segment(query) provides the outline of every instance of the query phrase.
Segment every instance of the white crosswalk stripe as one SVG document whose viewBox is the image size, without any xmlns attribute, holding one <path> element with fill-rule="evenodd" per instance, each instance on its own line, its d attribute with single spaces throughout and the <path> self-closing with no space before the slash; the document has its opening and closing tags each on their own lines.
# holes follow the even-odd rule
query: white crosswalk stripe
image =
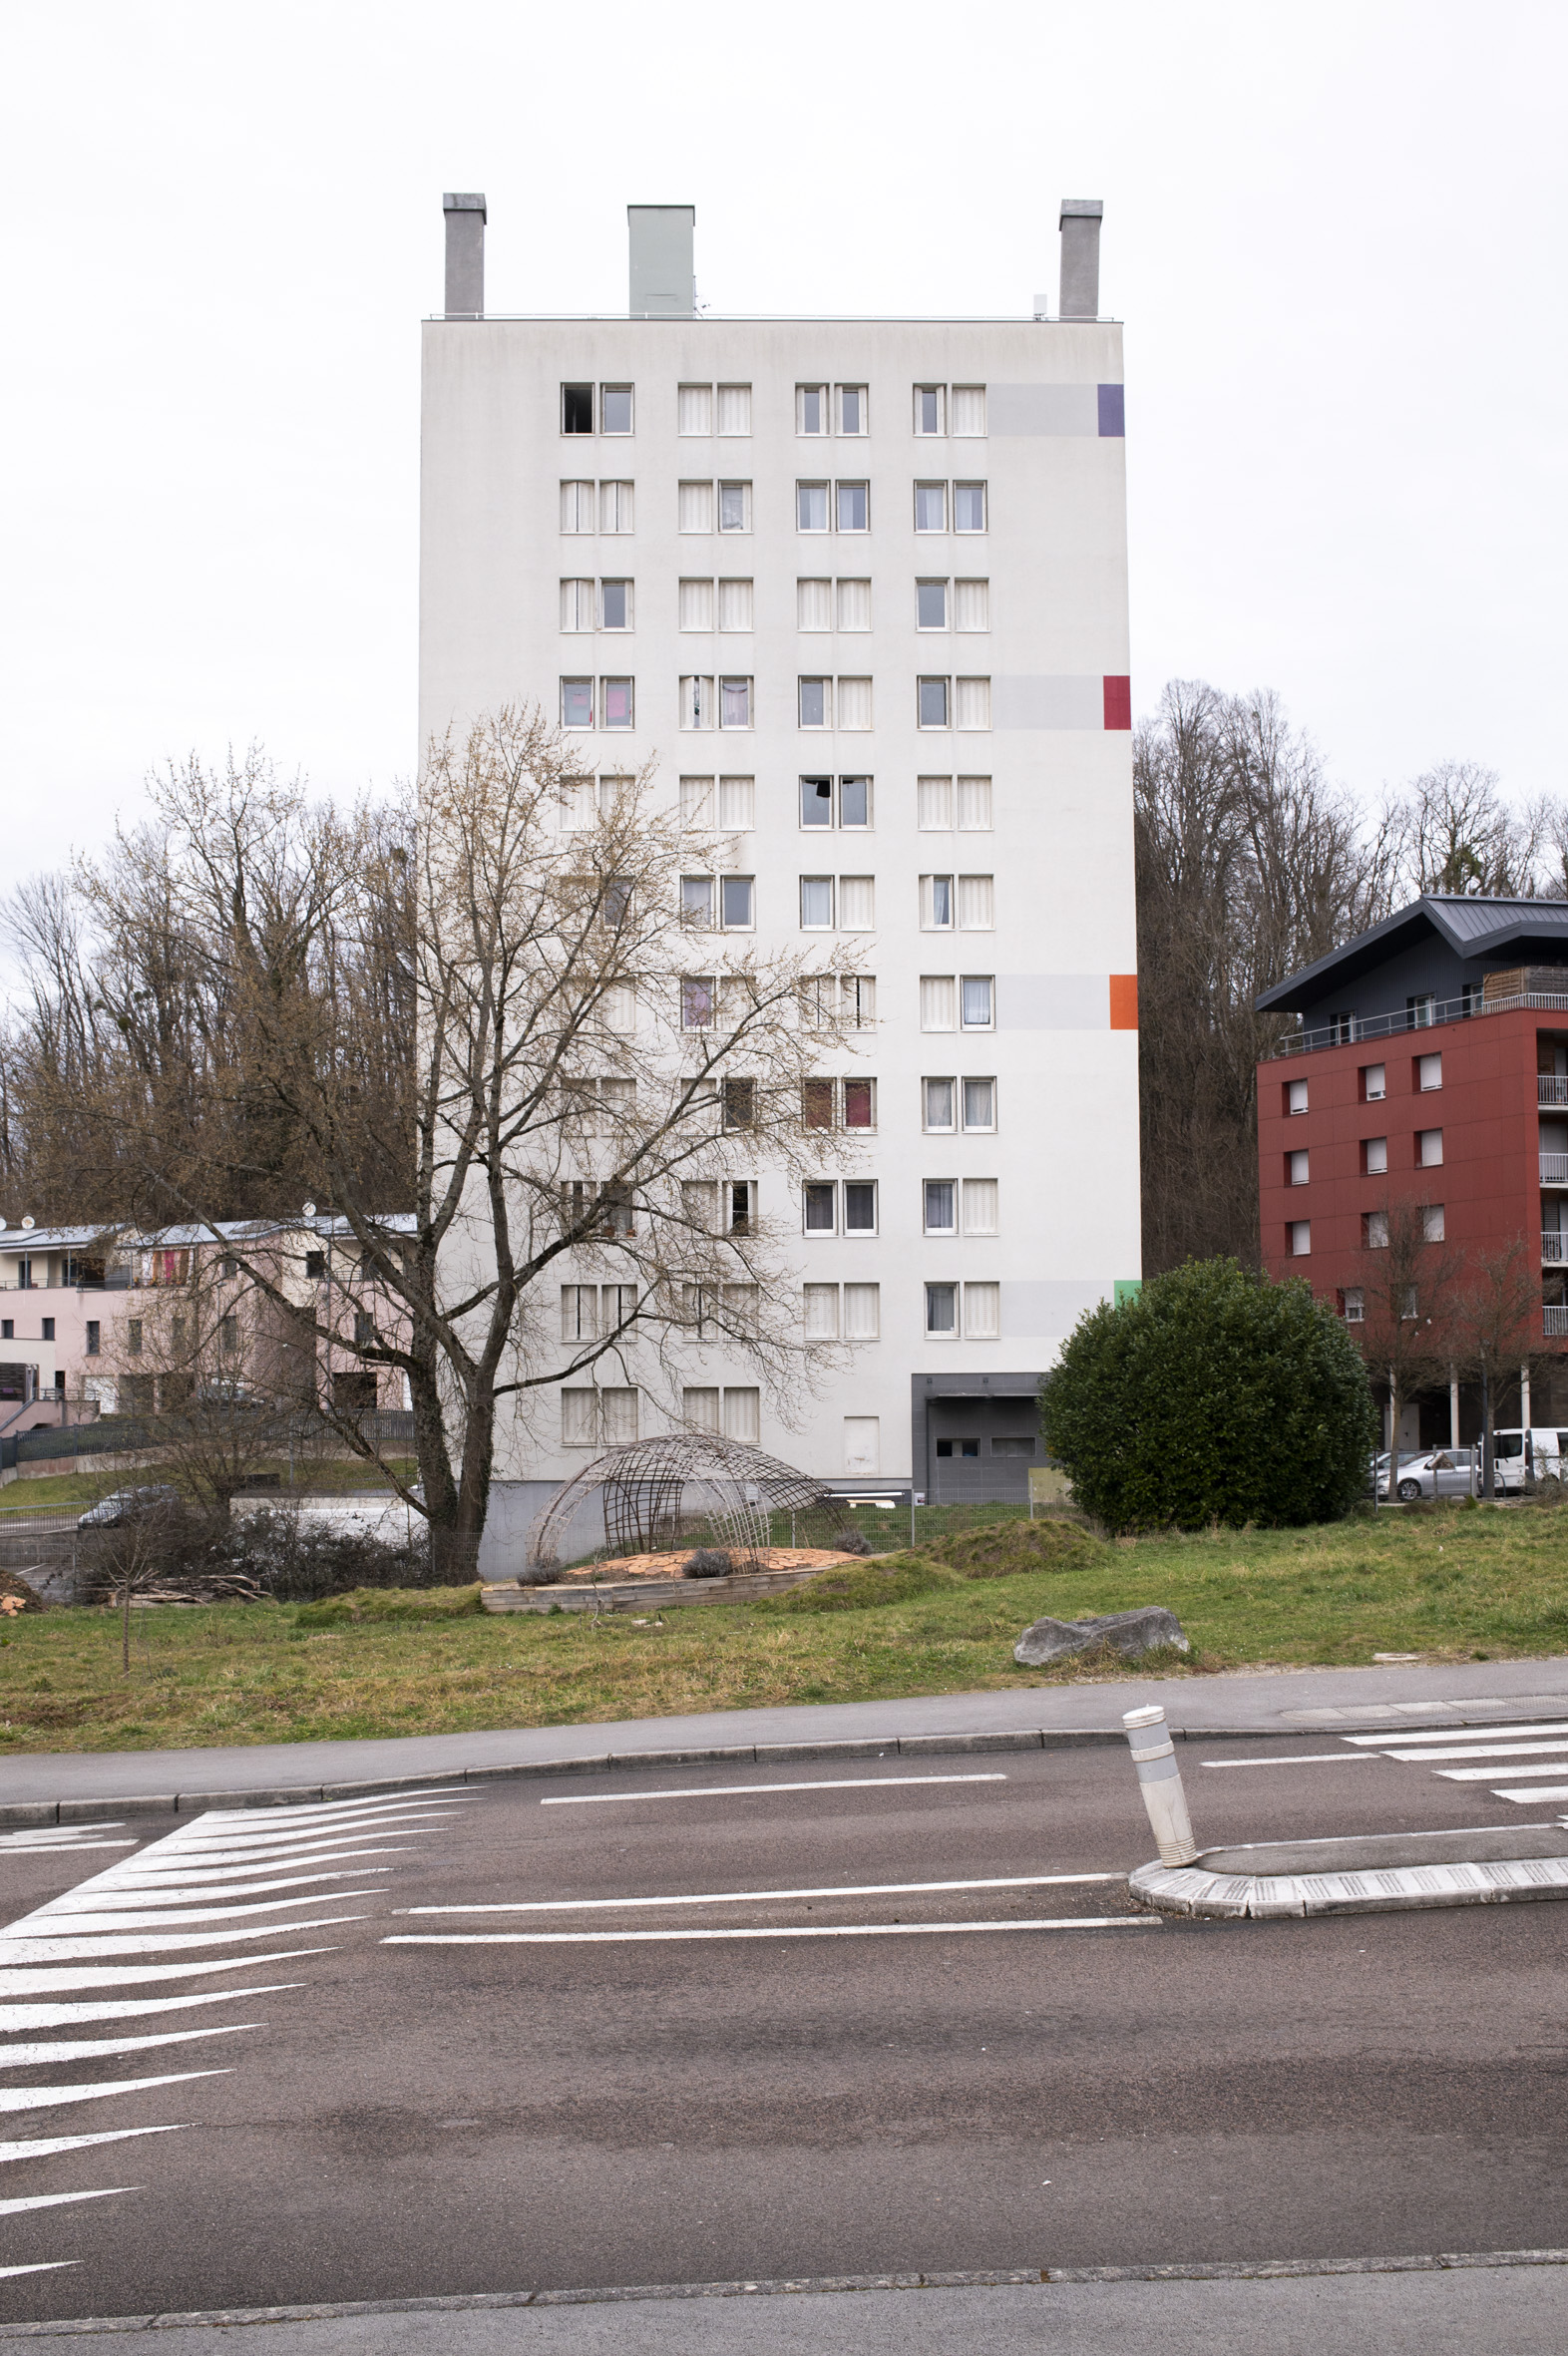
<svg viewBox="0 0 1568 2356">
<path fill-rule="evenodd" d="M 1568 1779 L 1550 1782 L 1538 1779 L 1555 1774 L 1568 1778 L 1568 1719 L 1515 1724 L 1497 1723 L 1471 1728 L 1438 1727 L 1418 1732 L 1405 1728 L 1393 1733 L 1341 1737 L 1361 1757 L 1373 1755 L 1403 1764 L 1423 1767 L 1435 1777 L 1460 1784 L 1477 1783 L 1488 1785 L 1493 1796 L 1521 1805 L 1568 1801 Z"/>
<path fill-rule="evenodd" d="M 365 1920 L 363 1901 L 385 1898 L 387 1877 L 427 1832 L 450 1822 L 472 1792 L 462 1786 L 298 1806 L 271 1805 L 202 1813 L 0 1929 L 0 2071 L 80 2066 L 84 2075 L 32 2086 L 0 2083 L 0 2113 L 48 2112 L 77 2104 L 134 2100 L 161 2089 L 233 2074 L 229 2062 L 139 2077 L 99 2076 L 96 2068 L 110 2058 L 258 2030 L 264 2021 L 213 2017 L 141 2035 L 39 2039 L 41 2032 L 120 2024 L 201 2008 L 229 2007 L 304 1984 L 254 1980 L 256 1970 L 333 1950 L 330 1943 L 268 1944 Z M 0 2142 L 0 2164 L 16 2164 L 109 2143 L 186 2131 L 190 2120 Z M 137 1845 L 107 1823 L 80 1828 L 42 1827 L 4 1843 L 26 1853 Z M 140 2187 L 114 2184 L 0 2199 L 0 2218 L 122 2196 Z M 166 1983 L 233 1973 L 245 1984 L 164 1994 Z M 56 2269 L 79 2260 L 0 2264 L 0 2277 Z M 243 1946 L 241 1955 L 207 1951 Z"/>
</svg>

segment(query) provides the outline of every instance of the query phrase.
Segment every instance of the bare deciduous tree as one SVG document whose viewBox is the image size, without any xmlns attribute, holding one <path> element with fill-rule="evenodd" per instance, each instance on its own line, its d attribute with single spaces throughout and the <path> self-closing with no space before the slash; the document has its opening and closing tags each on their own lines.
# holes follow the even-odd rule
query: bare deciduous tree
<svg viewBox="0 0 1568 2356">
<path fill-rule="evenodd" d="M 1519 1237 L 1501 1249 L 1473 1254 L 1452 1310 L 1455 1361 L 1461 1372 L 1478 1382 L 1481 1392 L 1483 1440 L 1483 1496 L 1493 1495 L 1495 1478 L 1495 1419 L 1498 1391 L 1546 1356 L 1543 1345 L 1540 1271 Z"/>
<path fill-rule="evenodd" d="M 1398 1429 L 1404 1404 L 1443 1378 L 1453 1352 L 1453 1322 L 1460 1262 L 1432 1232 L 1434 1214 L 1429 1204 L 1385 1198 L 1381 1209 L 1370 1215 L 1369 1243 L 1364 1253 L 1364 1323 L 1355 1331 L 1372 1377 L 1385 1379 L 1389 1394 L 1390 1433 L 1387 1496 L 1391 1502 L 1398 1493 Z"/>
</svg>

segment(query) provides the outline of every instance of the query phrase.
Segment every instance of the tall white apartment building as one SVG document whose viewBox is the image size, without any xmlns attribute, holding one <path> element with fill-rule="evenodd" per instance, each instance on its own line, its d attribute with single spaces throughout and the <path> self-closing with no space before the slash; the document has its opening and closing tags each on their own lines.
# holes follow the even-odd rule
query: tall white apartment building
<svg viewBox="0 0 1568 2356">
<path fill-rule="evenodd" d="M 778 1419 L 744 1366 L 705 1371 L 689 1409 L 852 1492 L 912 1487 L 934 1501 L 1022 1497 L 1037 1440 L 1036 1385 L 1081 1312 L 1137 1280 L 1139 1265 L 1137 1034 L 1121 328 L 1098 318 L 1099 202 L 1063 203 L 1060 314 L 1002 318 L 726 318 L 694 313 L 690 207 L 631 207 L 628 316 L 497 317 L 483 309 L 483 196 L 447 196 L 447 313 L 424 326 L 420 738 L 508 701 L 542 701 L 581 742 L 584 775 L 629 773 L 656 757 L 661 787 L 724 843 L 712 917 L 775 946 L 848 939 L 862 954 L 868 1045 L 837 1108 L 857 1151 L 840 1172 L 759 1210 L 798 1223 L 802 1333 L 861 1345 L 791 1424 Z M 595 1428 L 563 1399 L 561 1432 L 499 1433 L 497 1478 L 519 1508 L 583 1465 Z M 649 1404 L 620 1391 L 612 1435 L 658 1427 Z"/>
</svg>

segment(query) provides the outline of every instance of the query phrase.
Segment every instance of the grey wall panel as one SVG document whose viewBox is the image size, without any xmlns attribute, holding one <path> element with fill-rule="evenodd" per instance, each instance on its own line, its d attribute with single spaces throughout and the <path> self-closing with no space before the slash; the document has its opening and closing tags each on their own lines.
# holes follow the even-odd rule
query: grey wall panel
<svg viewBox="0 0 1568 2356">
<path fill-rule="evenodd" d="M 996 982 L 996 1022 L 998 1030 L 1109 1030 L 1109 988 L 1106 975 L 1000 975 Z"/>
<path fill-rule="evenodd" d="M 990 384 L 987 388 L 987 426 L 989 435 L 1080 436 L 1096 439 L 1100 434 L 1098 384 Z"/>
<path fill-rule="evenodd" d="M 1076 1324 L 1080 1316 L 1112 1298 L 1113 1290 L 1110 1280 L 1100 1283 L 1061 1280 L 1001 1283 L 1001 1326 L 1003 1338 L 1064 1338 Z"/>
<path fill-rule="evenodd" d="M 1077 729 L 1102 731 L 1104 727 L 1104 679 L 1097 675 L 1012 674 L 992 677 L 992 725 L 994 729 Z"/>
</svg>

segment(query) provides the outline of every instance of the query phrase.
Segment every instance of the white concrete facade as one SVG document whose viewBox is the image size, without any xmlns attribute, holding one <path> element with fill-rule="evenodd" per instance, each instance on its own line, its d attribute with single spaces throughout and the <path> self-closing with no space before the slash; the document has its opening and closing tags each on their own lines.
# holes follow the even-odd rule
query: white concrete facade
<svg viewBox="0 0 1568 2356">
<path fill-rule="evenodd" d="M 421 740 L 506 701 L 535 700 L 571 719 L 563 681 L 592 679 L 594 727 L 581 731 L 584 773 L 630 773 L 651 755 L 672 800 L 683 777 L 740 780 L 714 808 L 730 873 L 752 878 L 759 942 L 809 947 L 801 879 L 836 878 L 831 916 L 876 982 L 876 1029 L 863 1056 L 829 1060 L 876 1083 L 875 1120 L 845 1176 L 876 1184 L 875 1233 L 845 1233 L 841 1191 L 831 1234 L 806 1233 L 804 1207 L 759 1171 L 761 1216 L 795 1221 L 803 1288 L 876 1286 L 876 1333 L 788 1424 L 761 1402 L 760 1443 L 836 1483 L 947 1495 L 1022 1495 L 1034 1383 L 1081 1313 L 1140 1272 L 1131 755 L 1120 327 L 1096 320 L 590 319 L 435 319 L 424 326 Z M 558 1480 L 580 1466 L 584 1450 L 502 1431 L 496 1469 L 503 1480 Z M 870 780 L 869 825 L 836 785 L 829 828 L 802 824 L 802 778 Z M 756 1376 L 694 1353 L 692 1383 L 748 1388 Z M 592 432 L 566 432 L 565 386 L 593 387 Z M 928 1184 L 956 1186 L 954 1233 L 930 1233 Z M 952 1125 L 931 1129 L 927 1080 L 959 1082 Z M 616 627 L 618 595 L 564 590 L 573 582 L 630 583 L 629 627 Z M 947 681 L 947 725 L 923 725 L 920 681 Z M 746 724 L 692 727 L 696 680 L 712 681 L 713 712 Z M 871 1322 L 870 1296 L 839 1292 L 837 1318 Z M 811 725 L 814 680 L 830 681 L 829 725 Z M 601 430 L 625 422 L 602 388 L 630 388 L 630 432 Z M 809 432 L 812 387 L 826 388 L 827 433 Z M 602 725 L 619 709 L 620 681 L 632 682 L 631 727 Z M 799 486 L 826 485 L 826 531 L 812 502 Z"/>
</svg>

